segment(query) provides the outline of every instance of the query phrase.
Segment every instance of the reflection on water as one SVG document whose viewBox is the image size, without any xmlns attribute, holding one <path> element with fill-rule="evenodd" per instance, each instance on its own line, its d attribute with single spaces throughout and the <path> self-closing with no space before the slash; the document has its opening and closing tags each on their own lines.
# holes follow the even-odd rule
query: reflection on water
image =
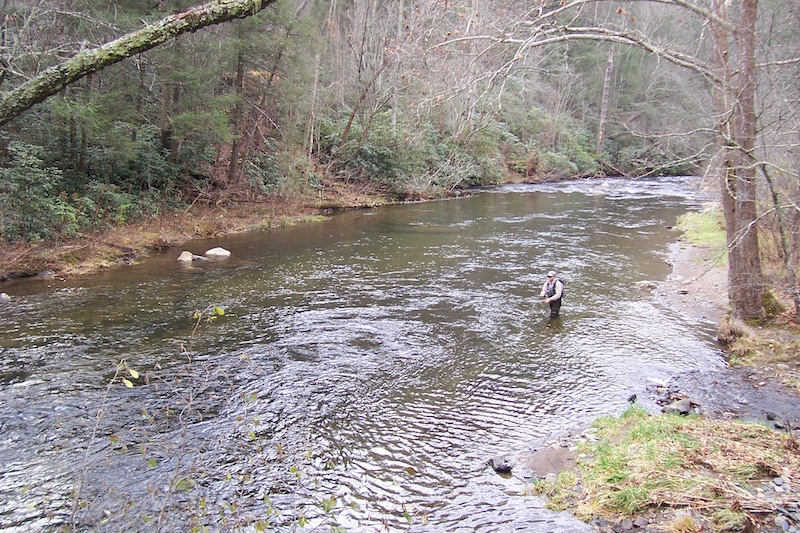
<svg viewBox="0 0 800 533">
<path fill-rule="evenodd" d="M 648 378 L 664 380 L 680 372 L 722 364 L 709 332 L 682 321 L 635 286 L 638 281 L 664 279 L 669 271 L 664 259 L 677 216 L 699 205 L 692 185 L 676 180 L 626 182 L 608 180 L 549 185 L 504 187 L 464 199 L 343 213 L 322 223 L 187 244 L 195 254 L 219 245 L 234 253 L 228 262 L 178 265 L 178 249 L 125 269 L 71 282 L 15 283 L 6 289 L 14 302 L 0 311 L 0 456 L 5 464 L 0 491 L 0 528 L 23 531 L 73 522 L 80 528 L 186 531 L 192 524 L 224 529 L 268 526 L 287 529 L 306 518 L 311 526 L 334 523 L 353 531 L 589 531 L 587 525 L 543 509 L 541 500 L 524 495 L 524 476 L 500 477 L 485 462 L 496 454 L 518 457 L 557 431 L 585 426 L 598 415 L 621 413 L 630 394 L 644 388 Z M 546 270 L 556 269 L 567 284 L 561 317 L 553 322 L 538 295 Z M 141 374 L 134 387 L 108 385 L 122 359 Z M 222 306 L 227 314 L 210 322 L 192 320 L 193 313 L 211 304 Z M 82 505 L 73 515 L 73 489 L 80 480 Z"/>
</svg>

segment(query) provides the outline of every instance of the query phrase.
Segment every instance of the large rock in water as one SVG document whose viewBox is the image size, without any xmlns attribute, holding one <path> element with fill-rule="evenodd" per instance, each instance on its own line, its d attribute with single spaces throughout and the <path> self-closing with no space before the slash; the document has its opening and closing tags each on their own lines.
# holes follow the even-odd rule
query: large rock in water
<svg viewBox="0 0 800 533">
<path fill-rule="evenodd" d="M 193 257 L 194 257 L 192 253 L 188 251 L 182 251 L 177 260 L 178 262 L 189 263 L 193 261 Z"/>
<path fill-rule="evenodd" d="M 190 263 L 194 261 L 207 261 L 206 257 L 194 254 L 188 251 L 183 251 L 179 256 L 177 260 L 179 262 L 186 263 Z"/>
<path fill-rule="evenodd" d="M 502 456 L 496 456 L 491 458 L 488 462 L 491 467 L 498 473 L 508 473 L 512 471 L 512 466 L 510 462 L 506 457 Z"/>
<path fill-rule="evenodd" d="M 229 259 L 231 252 L 221 247 L 217 247 L 207 250 L 204 255 L 210 259 L 219 260 Z"/>
<path fill-rule="evenodd" d="M 688 398 L 684 398 L 673 402 L 667 406 L 662 408 L 662 412 L 666 414 L 674 414 L 683 415 L 696 414 L 695 404 Z"/>
<path fill-rule="evenodd" d="M 0 304 L 6 304 L 10 302 L 11 300 L 10 296 L 6 293 L 2 292 L 1 294 L 0 292 Z"/>
</svg>

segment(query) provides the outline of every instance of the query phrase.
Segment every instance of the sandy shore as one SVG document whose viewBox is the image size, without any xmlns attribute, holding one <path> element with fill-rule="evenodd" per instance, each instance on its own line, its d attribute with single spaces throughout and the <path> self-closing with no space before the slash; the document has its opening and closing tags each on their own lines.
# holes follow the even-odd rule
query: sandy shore
<svg viewBox="0 0 800 533">
<path fill-rule="evenodd" d="M 664 282 L 660 283 L 655 291 L 655 296 L 687 318 L 702 322 L 712 323 L 715 327 L 719 325 L 728 308 L 727 264 L 720 265 L 715 252 L 711 249 L 694 246 L 680 241 L 671 245 L 668 262 L 672 265 L 673 271 Z"/>
</svg>

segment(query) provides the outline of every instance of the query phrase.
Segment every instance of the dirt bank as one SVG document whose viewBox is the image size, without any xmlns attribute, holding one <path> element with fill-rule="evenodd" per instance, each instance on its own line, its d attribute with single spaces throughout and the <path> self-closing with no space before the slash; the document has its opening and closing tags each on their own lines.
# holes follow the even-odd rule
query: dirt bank
<svg viewBox="0 0 800 533">
<path fill-rule="evenodd" d="M 44 275 L 65 278 L 78 276 L 130 264 L 154 251 L 177 246 L 190 240 L 258 229 L 285 227 L 329 214 L 339 209 L 368 208 L 386 205 L 395 201 L 385 191 L 375 188 L 330 182 L 312 199 L 301 199 L 293 202 L 277 201 L 255 201 L 239 204 L 196 203 L 180 211 L 169 212 L 128 226 L 113 228 L 69 241 L 56 243 L 0 243 L 0 282 L 25 277 Z"/>
</svg>

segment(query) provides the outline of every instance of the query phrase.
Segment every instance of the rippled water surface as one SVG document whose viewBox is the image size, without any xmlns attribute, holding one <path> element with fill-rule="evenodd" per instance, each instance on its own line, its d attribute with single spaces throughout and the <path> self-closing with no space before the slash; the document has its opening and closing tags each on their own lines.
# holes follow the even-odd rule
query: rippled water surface
<svg viewBox="0 0 800 533">
<path fill-rule="evenodd" d="M 0 310 L 0 453 L 4 466 L 0 487 L 0 529 L 21 531 L 47 529 L 74 523 L 79 529 L 188 531 L 192 525 L 206 525 L 212 530 L 308 527 L 335 524 L 352 531 L 590 531 L 586 524 L 546 510 L 537 498 L 524 495 L 524 476 L 500 477 L 485 462 L 496 454 L 517 458 L 565 428 L 581 428 L 600 415 L 622 413 L 631 394 L 643 390 L 649 379 L 663 380 L 685 371 L 718 367 L 722 360 L 708 329 L 677 316 L 635 285 L 639 281 L 664 279 L 670 271 L 665 259 L 678 215 L 700 207 L 695 185 L 682 179 L 651 181 L 583 181 L 554 185 L 504 187 L 462 199 L 343 213 L 323 222 L 186 244 L 195 254 L 220 245 L 233 252 L 231 261 L 181 266 L 175 249 L 134 266 L 74 281 L 20 282 L 4 286 L 13 302 Z M 567 285 L 561 319 L 551 322 L 538 296 L 546 270 L 557 269 Z M 114 375 L 121 360 L 140 374 L 129 389 Z M 193 313 L 210 305 L 222 307 L 226 313 L 211 322 L 193 320 Z"/>
</svg>

